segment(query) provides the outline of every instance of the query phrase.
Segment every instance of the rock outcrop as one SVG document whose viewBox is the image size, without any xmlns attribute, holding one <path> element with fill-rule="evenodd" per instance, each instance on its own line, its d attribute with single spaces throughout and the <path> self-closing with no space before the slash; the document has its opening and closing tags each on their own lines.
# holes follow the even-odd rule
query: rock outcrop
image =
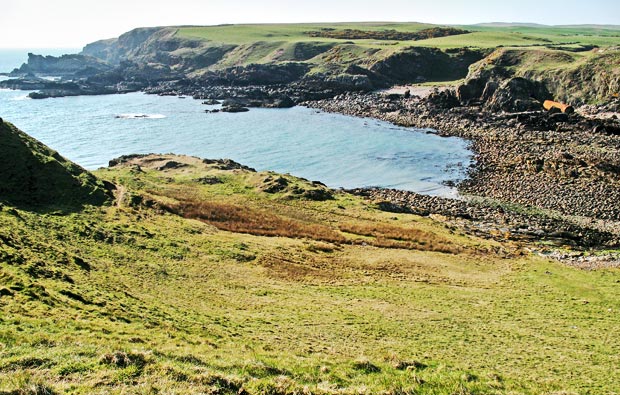
<svg viewBox="0 0 620 395">
<path fill-rule="evenodd" d="M 61 77 L 84 78 L 110 70 L 113 67 L 101 60 L 91 56 L 72 54 L 63 55 L 59 57 L 36 55 L 29 52 L 27 64 L 26 62 L 19 68 L 12 71 L 9 76 L 15 77 L 28 76 L 32 75 L 39 76 L 52 76 Z"/>
<path fill-rule="evenodd" d="M 551 95 L 544 84 L 538 81 L 534 81 L 519 77 L 514 77 L 503 82 L 492 92 L 483 92 L 483 97 L 489 96 L 486 103 L 487 109 L 494 112 L 500 111 L 513 112 L 519 112 L 541 110 L 543 101 L 551 99 Z M 486 88 L 493 89 L 488 84 Z"/>
<path fill-rule="evenodd" d="M 553 49 L 508 49 L 500 48 L 480 61 L 472 65 L 464 83 L 457 87 L 457 96 L 462 104 L 484 104 L 492 111 L 502 110 L 514 112 L 538 109 L 544 100 L 552 99 L 573 105 L 579 105 L 590 102 L 604 102 L 616 97 L 620 92 L 620 48 L 613 48 L 602 50 L 590 47 L 590 56 L 581 56 L 569 51 Z M 540 68 L 540 64 L 545 62 L 555 64 L 555 69 Z"/>
</svg>

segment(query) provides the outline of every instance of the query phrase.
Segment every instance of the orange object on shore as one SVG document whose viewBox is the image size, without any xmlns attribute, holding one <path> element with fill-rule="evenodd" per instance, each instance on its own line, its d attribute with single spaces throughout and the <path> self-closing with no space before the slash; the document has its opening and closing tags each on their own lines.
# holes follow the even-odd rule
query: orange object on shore
<svg viewBox="0 0 620 395">
<path fill-rule="evenodd" d="M 556 108 L 560 110 L 563 114 L 564 113 L 570 114 L 574 112 L 574 108 L 570 105 L 553 101 L 549 100 L 545 100 L 543 104 L 543 107 L 548 111 L 552 109 L 552 108 Z"/>
</svg>

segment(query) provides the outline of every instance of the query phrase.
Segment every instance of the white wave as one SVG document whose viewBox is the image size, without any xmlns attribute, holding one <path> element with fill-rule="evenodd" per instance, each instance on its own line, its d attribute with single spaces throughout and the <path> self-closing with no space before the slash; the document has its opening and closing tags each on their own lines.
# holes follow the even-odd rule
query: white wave
<svg viewBox="0 0 620 395">
<path fill-rule="evenodd" d="M 166 116 L 162 114 L 120 114 L 115 116 L 115 118 L 126 119 L 161 119 L 166 118 Z"/>
<path fill-rule="evenodd" d="M 13 97 L 8 100 L 10 101 L 17 101 L 30 100 L 30 97 L 27 95 L 22 95 L 14 97 Z"/>
</svg>

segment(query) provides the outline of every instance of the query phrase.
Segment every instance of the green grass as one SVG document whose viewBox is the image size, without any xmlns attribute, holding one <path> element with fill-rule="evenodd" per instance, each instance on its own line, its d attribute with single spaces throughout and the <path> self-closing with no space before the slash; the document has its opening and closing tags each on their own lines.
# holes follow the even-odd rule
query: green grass
<svg viewBox="0 0 620 395">
<path fill-rule="evenodd" d="M 464 26 L 467 29 L 493 33 L 498 31 L 526 36 L 550 41 L 555 43 L 562 42 L 576 42 L 580 44 L 605 46 L 616 45 L 620 45 L 620 28 L 617 27 L 604 29 L 592 28 L 586 26 L 580 27 L 570 27 L 572 26 L 560 27 L 549 26 L 541 27 L 492 27 L 470 26 Z"/>
<path fill-rule="evenodd" d="M 341 23 L 339 24 L 309 24 L 233 25 L 194 27 L 184 27 L 179 29 L 177 35 L 181 37 L 205 39 L 216 43 L 239 44 L 247 44 L 259 41 L 300 42 L 308 41 L 329 42 L 337 42 L 352 41 L 361 46 L 379 47 L 392 44 L 399 46 L 423 46 L 443 48 L 455 48 L 467 46 L 483 48 L 493 48 L 499 46 L 525 46 L 570 43 L 604 46 L 620 45 L 620 30 L 606 29 L 596 29 L 585 27 L 503 27 L 459 26 L 473 33 L 418 41 L 405 41 L 399 42 L 371 40 L 343 40 L 309 37 L 306 32 L 322 28 L 343 29 L 354 29 L 372 31 L 388 30 L 392 29 L 403 32 L 416 32 L 435 25 L 415 23 Z"/>
<path fill-rule="evenodd" d="M 197 27 L 184 27 L 179 29 L 177 35 L 181 37 L 206 39 L 214 42 L 238 44 L 246 44 L 258 41 L 286 41 L 291 42 L 308 41 L 335 42 L 331 39 L 310 37 L 306 32 L 317 30 L 321 28 L 348 29 L 359 29 L 376 31 L 380 30 L 393 29 L 406 32 L 414 32 L 433 26 L 425 24 L 413 23 L 409 24 L 403 23 L 396 24 L 384 23 L 337 23 L 333 24 L 263 24 L 229 25 Z"/>
<path fill-rule="evenodd" d="M 307 393 L 476 394 L 617 393 L 619 378 L 620 295 L 617 270 L 580 271 L 522 253 L 519 246 L 486 241 L 457 234 L 436 221 L 411 215 L 379 212 L 355 196 L 336 194 L 334 200 L 308 201 L 291 194 L 293 187 L 310 188 L 307 182 L 288 176 L 288 188 L 272 195 L 261 191 L 268 174 L 204 167 L 195 159 L 175 159 L 189 166 L 163 172 L 151 170 L 162 161 L 141 162 L 142 172 L 128 167 L 97 171 L 98 176 L 123 186 L 120 204 L 62 215 L 43 215 L 3 205 L 0 214 L 0 391 L 52 390 L 58 393 L 238 393 L 242 391 L 264 394 Z M 241 205 L 253 210 L 266 210 L 298 223 L 318 224 L 338 231 L 343 225 L 360 233 L 367 227 L 390 234 L 410 229 L 448 239 L 462 247 L 461 254 L 325 242 L 307 238 L 269 237 L 223 231 L 209 224 L 167 213 L 161 209 L 181 196 L 201 201 Z M 206 186 L 192 180 L 215 176 L 224 182 Z M 363 237 L 352 233 L 341 233 L 347 238 Z"/>
</svg>

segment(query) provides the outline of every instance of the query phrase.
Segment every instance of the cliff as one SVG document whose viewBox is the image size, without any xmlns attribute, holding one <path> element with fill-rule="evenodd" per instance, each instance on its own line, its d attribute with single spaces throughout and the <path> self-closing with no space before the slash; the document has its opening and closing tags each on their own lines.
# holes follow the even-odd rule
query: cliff
<svg viewBox="0 0 620 395">
<path fill-rule="evenodd" d="M 465 81 L 457 90 L 458 97 L 464 103 L 472 101 L 481 101 L 491 110 L 522 110 L 540 107 L 540 103 L 547 99 L 553 99 L 575 105 L 611 101 L 620 94 L 620 47 L 609 48 L 585 48 L 579 52 L 557 49 L 512 49 L 500 48 L 478 62 L 472 65 Z M 514 106 L 517 99 L 521 104 Z"/>
</svg>

